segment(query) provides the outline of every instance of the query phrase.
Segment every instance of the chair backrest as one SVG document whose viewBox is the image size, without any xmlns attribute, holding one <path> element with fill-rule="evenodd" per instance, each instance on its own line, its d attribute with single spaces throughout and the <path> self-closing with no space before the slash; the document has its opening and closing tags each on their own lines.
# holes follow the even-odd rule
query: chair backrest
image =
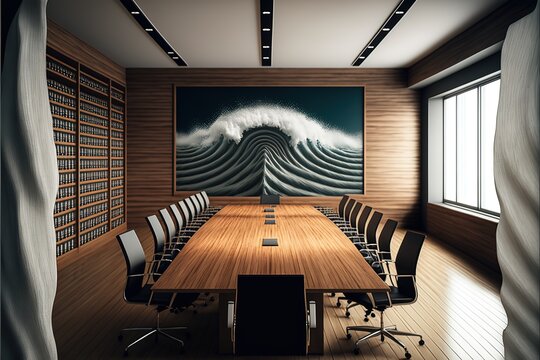
<svg viewBox="0 0 540 360">
<path fill-rule="evenodd" d="M 198 201 L 200 205 L 202 210 L 204 211 L 205 210 L 207 206 L 205 201 L 201 193 L 198 193 L 194 195 Z"/>
<path fill-rule="evenodd" d="M 170 214 L 166 208 L 164 208 L 159 210 L 161 216 L 164 223 L 165 223 L 166 231 L 167 241 L 169 244 L 172 242 L 173 238 L 177 233 L 176 225 L 175 225 L 174 221 L 170 215 Z"/>
<path fill-rule="evenodd" d="M 205 192 L 207 191 L 202 191 L 201 194 L 206 204 L 206 207 L 209 207 L 210 205 L 210 201 L 207 193 Z"/>
<path fill-rule="evenodd" d="M 192 220 L 196 217 L 197 213 L 194 205 L 191 199 L 189 197 L 183 200 L 189 210 L 190 220 Z"/>
<path fill-rule="evenodd" d="M 124 291 L 124 297 L 126 301 L 130 301 L 134 295 L 139 292 L 143 285 L 144 276 L 131 276 L 133 275 L 144 274 L 145 270 L 145 256 L 144 251 L 135 230 L 132 230 L 116 236 L 125 259 L 127 271 L 127 279 Z"/>
<path fill-rule="evenodd" d="M 390 260 L 391 258 L 390 254 L 391 248 L 390 249 L 392 239 L 396 228 L 397 228 L 398 222 L 390 219 L 388 219 L 385 224 L 380 234 L 379 233 L 378 244 L 379 250 L 382 252 L 389 252 L 381 254 L 381 258 L 384 259 Z"/>
<path fill-rule="evenodd" d="M 344 195 L 340 201 L 338 205 L 338 216 L 343 217 L 344 210 L 346 205 L 349 200 L 350 197 L 348 195 Z"/>
<path fill-rule="evenodd" d="M 396 270 L 398 275 L 416 275 L 417 264 L 420 253 L 425 237 L 425 235 L 411 231 L 407 231 L 398 251 L 395 262 Z M 416 298 L 416 289 L 411 278 L 406 277 L 404 278 L 398 278 L 397 283 L 400 293 L 412 298 Z"/>
<path fill-rule="evenodd" d="M 372 210 L 372 207 L 366 205 L 360 214 L 357 219 L 356 228 L 358 234 L 363 234 L 365 233 L 365 229 L 368 218 Z"/>
<path fill-rule="evenodd" d="M 380 222 L 382 218 L 383 214 L 377 211 L 375 211 L 372 215 L 369 221 L 366 231 L 365 237 L 368 244 L 376 244 L 377 242 L 377 230 Z"/>
<path fill-rule="evenodd" d="M 180 210 L 181 213 L 183 217 L 184 223 L 185 224 L 187 225 L 191 220 L 192 219 L 190 210 L 189 209 L 185 200 L 186 199 L 179 201 L 178 203 Z"/>
<path fill-rule="evenodd" d="M 351 218 L 351 213 L 353 208 L 356 203 L 356 200 L 352 199 L 351 198 L 345 207 L 343 217 L 348 224 Z"/>
<path fill-rule="evenodd" d="M 195 214 L 195 216 L 199 214 L 202 210 L 198 201 L 195 195 L 191 195 L 188 199 L 189 200 L 191 200 L 196 211 Z"/>
<path fill-rule="evenodd" d="M 306 308 L 306 299 L 303 275 L 238 275 L 236 299 L 235 355 L 306 355 L 306 325 L 307 321 Z"/>
<path fill-rule="evenodd" d="M 260 204 L 275 205 L 281 204 L 280 203 L 280 197 L 279 195 L 271 194 L 262 194 L 260 197 Z"/>
<path fill-rule="evenodd" d="M 184 225 L 184 220 L 181 213 L 176 204 L 172 204 L 169 206 L 171 210 L 176 221 L 176 223 L 178 231 L 180 231 Z"/>
<path fill-rule="evenodd" d="M 359 214 L 363 204 L 360 202 L 356 201 L 350 215 L 349 222 L 350 226 L 352 227 L 356 227 L 357 223 L 358 214 Z"/>
<path fill-rule="evenodd" d="M 161 223 L 156 215 L 152 215 L 145 218 L 151 230 L 154 240 L 154 254 L 163 252 L 164 247 L 166 238 L 166 236 L 163 230 Z"/>
</svg>

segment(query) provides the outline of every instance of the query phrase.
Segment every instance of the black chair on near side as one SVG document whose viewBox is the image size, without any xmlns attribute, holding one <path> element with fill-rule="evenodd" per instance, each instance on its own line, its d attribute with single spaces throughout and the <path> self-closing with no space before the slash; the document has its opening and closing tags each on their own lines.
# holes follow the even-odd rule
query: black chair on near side
<svg viewBox="0 0 540 360">
<path fill-rule="evenodd" d="M 355 202 L 350 214 L 348 224 L 340 225 L 338 225 L 342 231 L 355 231 L 356 229 L 358 216 L 363 205 L 361 202 L 355 201 Z"/>
<path fill-rule="evenodd" d="M 164 208 L 159 210 L 162 219 L 165 225 L 166 229 L 166 237 L 167 241 L 166 246 L 170 249 L 176 249 L 181 250 L 185 244 L 186 244 L 190 237 L 183 235 L 179 235 L 175 222 L 166 208 Z"/>
<path fill-rule="evenodd" d="M 279 205 L 280 203 L 280 196 L 275 194 L 264 194 L 260 195 L 260 204 L 263 205 Z"/>
<path fill-rule="evenodd" d="M 426 235 L 408 231 L 403 239 L 396 257 L 395 266 L 397 274 L 384 274 L 394 279 L 396 286 L 390 285 L 390 293 L 372 293 L 370 297 L 368 293 L 345 293 L 346 297 L 356 303 L 363 306 L 368 310 L 373 309 L 380 312 L 380 326 L 376 327 L 368 326 L 346 326 L 347 339 L 351 338 L 350 331 L 357 331 L 368 332 L 368 334 L 360 338 L 356 341 L 354 350 L 355 354 L 359 353 L 358 345 L 363 341 L 376 336 L 380 336 L 382 341 L 387 338 L 395 342 L 405 350 L 405 357 L 410 359 L 411 355 L 404 344 L 395 336 L 414 336 L 420 338 L 419 344 L 424 346 L 424 341 L 421 335 L 415 333 L 400 331 L 394 326 L 385 326 L 384 321 L 384 311 L 394 306 L 407 305 L 414 303 L 417 299 L 418 293 L 416 283 L 416 270 L 419 256 Z"/>
<path fill-rule="evenodd" d="M 356 224 L 355 229 L 351 230 L 342 230 L 353 242 L 360 242 L 364 240 L 365 234 L 365 230 L 368 218 L 373 208 L 367 205 L 363 207 L 363 208 L 356 220 Z"/>
<path fill-rule="evenodd" d="M 232 330 L 232 338 L 235 355 L 269 355 L 273 356 L 286 355 L 306 355 L 309 344 L 310 328 L 316 328 L 316 313 L 315 302 L 309 301 L 309 308 L 306 307 L 306 296 L 303 275 L 239 275 L 237 282 L 236 301 L 228 302 L 228 325 Z"/>
<path fill-rule="evenodd" d="M 136 344 L 154 334 L 164 336 L 179 343 L 182 350 L 184 345 L 183 341 L 171 335 L 166 331 L 175 330 L 187 330 L 187 326 L 160 328 L 159 317 L 161 312 L 167 310 L 177 312 L 186 308 L 191 305 L 197 298 L 199 294 L 191 293 L 181 293 L 177 294 L 171 306 L 172 293 L 157 293 L 153 294 L 151 291 L 151 280 L 160 274 L 151 273 L 150 269 L 154 268 L 152 261 L 150 264 L 146 263 L 144 251 L 138 238 L 134 230 L 116 236 L 125 259 L 127 271 L 127 279 L 124 291 L 124 300 L 128 303 L 138 304 L 155 307 L 157 313 L 156 326 L 144 328 L 126 328 L 121 331 L 145 331 L 144 335 L 138 338 L 127 346 L 124 351 L 124 355 L 128 355 L 128 350 Z M 123 340 L 123 335 L 119 335 L 119 340 Z"/>
<path fill-rule="evenodd" d="M 346 205 L 350 198 L 348 195 L 344 195 L 341 199 L 338 205 L 337 209 L 323 207 L 319 207 L 320 211 L 328 217 L 335 216 L 339 217 L 343 217 L 343 213 Z"/>
</svg>

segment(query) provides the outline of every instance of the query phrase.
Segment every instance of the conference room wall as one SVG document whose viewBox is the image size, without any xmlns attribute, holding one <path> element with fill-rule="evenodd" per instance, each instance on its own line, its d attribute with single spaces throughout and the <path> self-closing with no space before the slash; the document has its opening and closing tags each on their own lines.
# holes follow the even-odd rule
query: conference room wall
<svg viewBox="0 0 540 360">
<path fill-rule="evenodd" d="M 127 69 L 128 106 L 127 113 L 129 124 L 127 136 L 127 146 L 130 150 L 127 155 L 128 199 L 128 227 L 139 229 L 144 238 L 148 233 L 144 217 L 155 213 L 161 208 L 190 194 L 189 192 L 174 194 L 173 159 L 173 86 L 203 86 L 207 85 L 224 86 L 320 86 L 365 85 L 365 194 L 353 196 L 383 212 L 386 216 L 398 220 L 403 226 L 414 227 L 419 226 L 420 202 L 420 132 L 419 95 L 417 91 L 408 89 L 406 71 L 401 69 L 214 69 L 176 68 L 172 69 Z M 340 197 L 290 197 L 281 199 L 283 203 L 336 205 Z M 258 203 L 258 197 L 215 197 L 210 200 L 215 204 L 235 204 Z"/>
</svg>

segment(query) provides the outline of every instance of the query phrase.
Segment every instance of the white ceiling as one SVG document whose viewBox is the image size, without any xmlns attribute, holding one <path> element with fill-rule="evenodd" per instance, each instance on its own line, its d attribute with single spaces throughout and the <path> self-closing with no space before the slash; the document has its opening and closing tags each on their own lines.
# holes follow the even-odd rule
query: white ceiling
<svg viewBox="0 0 540 360">
<path fill-rule="evenodd" d="M 348 67 L 396 6 L 400 0 L 274 0 L 273 67 Z M 137 0 L 138 4 L 161 33 L 191 67 L 260 67 L 258 0 Z M 175 63 L 162 51 L 131 17 L 118 0 L 49 0 L 48 17 L 119 64 L 127 68 L 140 67 L 176 67 Z M 409 11 L 361 66 L 394 68 L 408 67 L 454 36 L 473 24 L 507 0 L 417 0 Z"/>
</svg>

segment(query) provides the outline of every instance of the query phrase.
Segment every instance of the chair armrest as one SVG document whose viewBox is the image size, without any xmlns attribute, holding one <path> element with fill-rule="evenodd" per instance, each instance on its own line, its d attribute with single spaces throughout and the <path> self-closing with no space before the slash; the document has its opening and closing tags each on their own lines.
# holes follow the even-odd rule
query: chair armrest
<svg viewBox="0 0 540 360">
<path fill-rule="evenodd" d="M 227 328 L 232 329 L 234 326 L 234 320 L 235 314 L 234 316 L 235 309 L 235 305 L 234 301 L 228 301 L 227 308 Z"/>
</svg>

